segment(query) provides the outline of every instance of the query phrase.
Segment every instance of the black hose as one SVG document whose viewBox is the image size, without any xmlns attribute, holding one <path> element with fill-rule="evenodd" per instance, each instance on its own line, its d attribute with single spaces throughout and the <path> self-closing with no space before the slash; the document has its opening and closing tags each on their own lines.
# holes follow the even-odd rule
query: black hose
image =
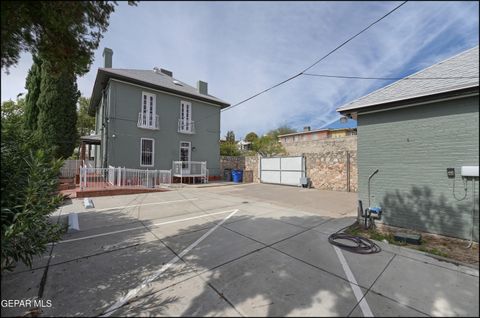
<svg viewBox="0 0 480 318">
<path fill-rule="evenodd" d="M 370 239 L 358 236 L 351 235 L 343 232 L 343 231 L 350 226 L 347 226 L 330 235 L 328 239 L 331 244 L 336 246 L 347 251 L 360 254 L 371 254 L 380 252 L 381 248 L 375 243 Z M 342 240 L 351 242 L 354 244 L 347 244 L 336 241 L 337 240 Z"/>
</svg>

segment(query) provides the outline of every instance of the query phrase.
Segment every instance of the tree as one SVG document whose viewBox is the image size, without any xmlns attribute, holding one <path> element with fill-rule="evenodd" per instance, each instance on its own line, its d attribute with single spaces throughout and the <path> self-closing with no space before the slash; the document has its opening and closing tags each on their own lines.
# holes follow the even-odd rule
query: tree
<svg viewBox="0 0 480 318">
<path fill-rule="evenodd" d="M 41 68 L 42 60 L 34 55 L 33 57 L 33 64 L 28 73 L 25 87 L 28 91 L 26 96 L 25 119 L 25 128 L 30 130 L 34 130 L 37 128 L 38 112 L 39 112 L 38 105 L 38 99 L 40 94 L 41 74 Z"/>
<path fill-rule="evenodd" d="M 226 139 L 227 143 L 235 143 L 235 135 L 233 131 L 228 131 L 226 135 Z"/>
<path fill-rule="evenodd" d="M 10 100 L 6 101 L 1 104 L 1 111 L 2 125 L 22 126 L 24 121 L 25 105 L 25 99 L 21 98 L 14 101 Z"/>
<path fill-rule="evenodd" d="M 248 133 L 244 139 L 245 141 L 249 142 L 253 142 L 258 139 L 258 135 L 254 132 L 249 132 L 251 133 Z"/>
<path fill-rule="evenodd" d="M 79 98 L 77 110 L 77 132 L 79 136 L 89 135 L 91 131 L 95 129 L 95 117 L 93 117 L 88 114 L 88 110 L 90 102 L 90 98 L 84 97 L 83 96 Z"/>
<path fill-rule="evenodd" d="M 117 5 L 116 1 L 30 1 L 26 2 L 16 1 L 1 1 L 1 67 L 8 72 L 9 67 L 17 64 L 21 51 L 28 51 L 34 55 L 40 55 L 53 63 L 52 67 L 55 72 L 66 69 L 75 74 L 82 75 L 87 72 L 94 58 L 94 52 L 98 47 L 100 41 L 109 24 L 110 15 Z M 128 1 L 129 5 L 136 5 L 136 1 Z"/>
<path fill-rule="evenodd" d="M 39 110 L 38 119 L 38 132 L 44 145 L 48 147 L 55 146 L 54 154 L 56 158 L 68 158 L 73 152 L 77 140 L 76 121 L 77 123 L 76 105 L 80 94 L 77 88 L 75 75 L 65 70 L 58 74 L 52 71 L 52 67 L 50 62 L 44 61 L 42 63 L 40 94 L 38 101 Z"/>
<path fill-rule="evenodd" d="M 283 125 L 279 127 L 268 132 L 267 131 L 267 135 L 270 135 L 275 138 L 278 139 L 278 136 L 281 135 L 287 134 L 294 133 L 297 131 L 287 125 Z"/>
<path fill-rule="evenodd" d="M 267 134 L 259 138 L 253 142 L 252 146 L 252 150 L 253 150 L 263 156 L 272 156 L 284 154 L 286 153 L 284 148 L 277 138 L 272 135 Z"/>
<path fill-rule="evenodd" d="M 220 155 L 223 156 L 239 156 L 240 154 L 240 152 L 235 143 L 225 142 L 220 144 Z"/>
</svg>

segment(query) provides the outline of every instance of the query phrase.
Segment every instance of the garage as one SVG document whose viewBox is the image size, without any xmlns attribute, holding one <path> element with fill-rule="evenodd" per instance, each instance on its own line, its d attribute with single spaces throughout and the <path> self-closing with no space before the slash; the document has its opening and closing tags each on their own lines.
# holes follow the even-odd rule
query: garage
<svg viewBox="0 0 480 318">
<path fill-rule="evenodd" d="M 303 156 L 293 156 L 289 157 L 260 158 L 260 179 L 262 183 L 268 183 L 301 186 L 300 178 L 305 177 L 305 161 Z"/>
</svg>

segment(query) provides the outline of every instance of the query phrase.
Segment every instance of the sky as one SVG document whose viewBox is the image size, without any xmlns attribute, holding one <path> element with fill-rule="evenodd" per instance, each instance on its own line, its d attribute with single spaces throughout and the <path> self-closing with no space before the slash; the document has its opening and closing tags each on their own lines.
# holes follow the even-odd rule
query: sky
<svg viewBox="0 0 480 318">
<path fill-rule="evenodd" d="M 102 53 L 105 46 L 113 50 L 113 68 L 152 69 L 156 66 L 172 71 L 174 77 L 195 87 L 198 79 L 208 82 L 208 93 L 234 104 L 299 72 L 359 31 L 401 3 L 396 1 L 388 2 L 330 2 L 140 2 L 135 8 L 121 1 L 110 19 L 110 25 L 95 53 L 95 60 L 89 72 L 76 81 L 83 96 L 90 97 L 98 67 L 103 67 Z M 413 2 L 408 2 L 399 9 L 311 69 L 309 73 L 372 77 L 403 77 L 477 45 L 479 40 L 479 5 L 478 1 L 429 2 Z M 284 124 L 301 131 L 305 125 L 315 129 L 339 118 L 336 108 L 392 82 L 384 80 L 358 80 L 301 76 L 239 106 L 223 112 L 221 118 L 221 138 L 231 129 L 239 139 L 252 130 L 260 135 Z M 1 100 L 15 99 L 19 93 L 25 93 L 25 79 L 32 62 L 31 54 L 23 53 L 17 66 L 11 68 L 9 76 L 2 69 L 1 82 Z"/>
</svg>

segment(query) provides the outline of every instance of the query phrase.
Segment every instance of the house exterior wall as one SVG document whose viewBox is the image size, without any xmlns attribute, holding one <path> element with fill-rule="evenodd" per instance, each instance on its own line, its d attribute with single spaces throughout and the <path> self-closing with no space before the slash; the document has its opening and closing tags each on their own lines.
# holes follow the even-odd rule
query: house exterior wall
<svg viewBox="0 0 480 318">
<path fill-rule="evenodd" d="M 172 161 L 178 161 L 180 154 L 180 141 L 191 142 L 191 161 L 207 161 L 207 167 L 211 176 L 220 175 L 220 159 L 219 148 L 220 126 L 220 106 L 213 105 L 188 98 L 168 94 L 118 81 L 111 80 L 108 87 L 106 133 L 102 137 L 102 145 L 106 145 L 107 165 L 143 169 L 160 169 L 168 170 L 172 168 Z M 138 114 L 141 110 L 142 92 L 156 94 L 156 113 L 159 117 L 159 130 L 152 130 L 137 127 Z M 180 115 L 180 104 L 181 100 L 191 102 L 192 119 L 195 123 L 195 134 L 185 134 L 177 132 Z M 141 138 L 154 138 L 154 167 L 145 167 L 140 165 L 140 149 Z"/>
<path fill-rule="evenodd" d="M 371 180 L 371 205 L 383 207 L 383 222 L 390 225 L 416 229 L 456 237 L 469 239 L 474 224 L 474 240 L 478 241 L 478 202 L 479 188 L 477 180 L 475 195 L 475 216 L 472 222 L 473 197 L 471 180 L 467 184 L 468 188 L 466 198 L 461 201 L 455 200 L 453 192 L 453 180 L 447 177 L 446 168 L 451 167 L 456 169 L 455 194 L 460 200 L 464 193 L 460 170 L 461 165 L 479 165 L 479 98 L 477 96 L 369 114 L 358 113 L 358 143 L 359 199 L 363 201 L 363 207 L 368 208 L 368 177 L 376 169 L 380 170 Z"/>
<path fill-rule="evenodd" d="M 334 130 L 336 131 L 331 131 L 330 133 L 330 137 L 333 138 L 339 138 L 347 136 L 347 130 Z"/>
</svg>

